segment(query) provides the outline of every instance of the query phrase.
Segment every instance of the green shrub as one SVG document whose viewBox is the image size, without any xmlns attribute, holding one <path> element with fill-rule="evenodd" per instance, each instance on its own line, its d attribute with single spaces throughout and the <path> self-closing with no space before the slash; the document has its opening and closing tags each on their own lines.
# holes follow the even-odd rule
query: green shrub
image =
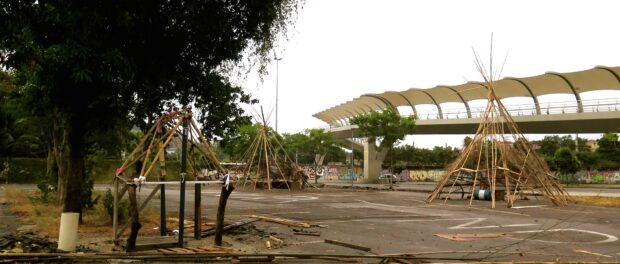
<svg viewBox="0 0 620 264">
<path fill-rule="evenodd" d="M 4 170 L 7 165 L 9 169 L 1 175 L 7 174 L 6 176 L 9 183 L 38 183 L 40 179 L 44 179 L 46 174 L 47 164 L 45 158 L 8 158 L 0 163 L 0 172 Z M 92 179 L 96 183 L 112 183 L 116 169 L 122 165 L 123 160 L 112 160 L 102 159 L 104 160 L 87 161 L 87 178 Z M 170 181 L 175 180 L 179 180 L 180 170 L 180 161 L 175 160 L 166 162 L 167 175 L 166 180 Z M 159 163 L 154 167 L 148 179 L 150 181 L 154 181 L 158 180 L 159 170 Z M 133 168 L 128 168 L 128 178 L 133 172 Z M 49 179 L 46 183 L 54 185 L 53 180 Z"/>
<path fill-rule="evenodd" d="M 45 175 L 47 166 L 45 159 L 33 158 L 9 158 L 5 160 L 9 168 L 7 175 L 5 175 L 6 179 L 9 183 L 35 183 L 39 179 L 43 179 Z M 7 165 L 3 165 L 4 168 Z"/>
<path fill-rule="evenodd" d="M 109 219 L 112 219 L 113 215 L 113 211 L 114 199 L 113 195 L 110 189 L 108 189 L 104 195 L 102 201 L 106 212 Z M 130 206 L 128 201 L 126 200 L 121 200 L 119 203 L 118 211 L 118 215 L 119 223 L 121 223 L 125 221 L 129 216 L 129 208 Z"/>
</svg>

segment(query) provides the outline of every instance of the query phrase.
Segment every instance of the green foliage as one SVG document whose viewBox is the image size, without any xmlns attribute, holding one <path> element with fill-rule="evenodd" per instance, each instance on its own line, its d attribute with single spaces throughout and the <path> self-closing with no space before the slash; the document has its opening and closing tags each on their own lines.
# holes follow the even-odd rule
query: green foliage
<svg viewBox="0 0 620 264">
<path fill-rule="evenodd" d="M 404 166 L 410 168 L 422 168 L 435 167 L 439 168 L 444 167 L 458 156 L 459 150 L 451 147 L 442 147 L 436 146 L 432 150 L 428 149 L 418 148 L 414 146 L 406 145 L 393 148 L 387 156 L 394 159 L 393 163 L 397 166 Z M 384 166 L 387 166 L 384 161 Z"/>
<path fill-rule="evenodd" d="M 144 128 L 163 112 L 177 109 L 179 104 L 193 107 L 207 137 L 222 136 L 232 132 L 242 124 L 249 123 L 238 103 L 255 103 L 239 86 L 231 84 L 229 78 L 233 73 L 234 65 L 241 64 L 245 54 L 259 63 L 262 70 L 272 58 L 271 52 L 280 37 L 286 34 L 287 26 L 293 23 L 299 4 L 296 0 L 250 1 L 134 1 L 4 1 L 0 2 L 0 66 L 16 73 L 15 82 L 21 89 L 23 100 L 35 115 L 47 120 L 59 120 L 63 130 L 68 132 L 68 147 L 73 164 L 69 184 L 81 182 L 83 178 L 83 168 L 79 168 L 89 153 L 89 148 L 95 146 L 95 156 L 118 156 L 116 152 L 108 151 L 108 136 L 131 122 L 139 124 Z M 77 211 L 80 204 L 67 198 L 64 210 Z M 76 192 L 67 196 L 80 195 L 77 186 Z"/>
<path fill-rule="evenodd" d="M 259 131 L 259 124 L 253 125 L 244 125 L 240 127 L 237 133 L 232 134 L 227 134 L 220 142 L 223 152 L 227 154 L 231 157 L 233 161 L 237 161 L 242 159 L 244 154 L 246 153 L 257 136 Z"/>
<path fill-rule="evenodd" d="M 44 179 L 46 170 L 46 159 L 30 158 L 11 158 L 5 159 L 10 169 L 8 176 L 8 183 L 35 183 L 39 179 Z"/>
<path fill-rule="evenodd" d="M 578 159 L 579 160 L 581 164 L 583 169 L 591 170 L 598 169 L 599 167 L 599 161 L 600 163 L 599 157 L 596 153 L 589 151 L 580 151 L 576 153 L 577 160 Z"/>
<path fill-rule="evenodd" d="M 104 207 L 108 217 L 111 219 L 113 218 L 113 214 L 114 198 L 111 190 L 107 189 L 102 199 L 103 207 Z M 120 223 L 121 223 L 125 222 L 128 218 L 130 214 L 129 212 L 130 206 L 128 199 L 124 199 L 119 201 L 118 208 L 118 218 Z"/>
<path fill-rule="evenodd" d="M 408 134 L 413 133 L 415 126 L 415 121 L 414 117 L 401 117 L 397 110 L 393 108 L 385 108 L 382 112 L 374 111 L 351 118 L 351 124 L 358 125 L 360 136 L 368 138 L 368 142 L 373 143 L 380 139 L 380 143 L 377 149 L 390 148 L 396 143 L 404 138 Z"/>
<path fill-rule="evenodd" d="M 92 209 L 97 203 L 100 197 L 101 196 L 97 196 L 93 198 L 94 180 L 92 178 L 88 177 L 87 177 L 84 182 L 83 185 L 81 198 L 82 200 L 82 204 L 83 204 L 85 208 Z"/>
<path fill-rule="evenodd" d="M 30 115 L 28 107 L 22 99 L 23 90 L 14 84 L 14 75 L 0 70 L 0 156 L 7 157 L 43 156 L 46 150 L 45 145 L 45 136 L 43 132 L 43 126 L 40 119 Z"/>
<path fill-rule="evenodd" d="M 323 129 L 306 129 L 303 133 L 287 134 L 283 134 L 282 139 L 283 146 L 288 156 L 295 160 L 296 156 L 299 164 L 313 164 L 315 161 L 315 155 L 325 155 L 324 163 L 333 162 L 343 162 L 346 158 L 346 154 L 341 147 L 342 143 L 336 139 L 332 133 Z"/>
<path fill-rule="evenodd" d="M 598 141 L 599 148 L 595 151 L 598 155 L 608 161 L 609 165 L 615 164 L 615 166 L 620 165 L 620 142 L 618 142 L 618 135 L 615 133 L 604 133 L 602 137 Z"/>
<path fill-rule="evenodd" d="M 40 196 L 31 197 L 31 200 L 34 201 L 45 203 L 47 203 L 53 200 L 54 198 L 56 188 L 55 190 L 54 184 L 45 179 L 41 179 L 37 181 L 37 187 L 40 193 Z"/>
<path fill-rule="evenodd" d="M 573 174 L 577 172 L 581 168 L 581 164 L 577 157 L 573 151 L 567 147 L 561 147 L 555 154 L 553 159 L 558 171 L 564 174 Z"/>
<path fill-rule="evenodd" d="M 576 150 L 576 144 L 571 135 L 563 136 L 561 137 L 557 135 L 551 136 L 545 136 L 541 141 L 535 141 L 540 147 L 539 153 L 543 155 L 552 156 L 562 147 L 565 147 L 571 150 Z"/>
</svg>

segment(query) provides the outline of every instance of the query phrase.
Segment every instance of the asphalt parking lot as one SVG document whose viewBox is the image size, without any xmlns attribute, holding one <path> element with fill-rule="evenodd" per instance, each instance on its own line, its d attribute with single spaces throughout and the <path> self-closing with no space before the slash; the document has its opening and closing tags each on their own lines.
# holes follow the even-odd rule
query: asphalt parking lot
<svg viewBox="0 0 620 264">
<path fill-rule="evenodd" d="M 428 193 L 414 192 L 342 189 L 338 188 L 307 189 L 302 191 L 274 190 L 244 190 L 239 188 L 232 193 L 228 202 L 226 220 L 235 221 L 253 214 L 274 217 L 280 217 L 322 226 L 310 229 L 321 236 L 306 236 L 294 235 L 294 228 L 273 223 L 257 222 L 256 227 L 285 241 L 284 246 L 268 249 L 255 240 L 256 252 L 272 252 L 334 254 L 414 254 L 431 258 L 474 260 L 557 261 L 620 261 L 620 230 L 620 208 L 610 208 L 576 205 L 557 207 L 541 199 L 519 200 L 513 208 L 507 208 L 505 203 L 499 202 L 494 210 L 488 201 L 475 201 L 471 207 L 468 200 L 455 199 L 438 201 L 428 204 L 424 201 Z M 203 215 L 214 220 L 220 187 L 211 186 L 202 190 Z M 166 197 L 170 215 L 178 208 L 179 191 L 169 187 Z M 326 239 L 335 240 L 370 248 L 370 253 L 322 242 Z M 193 186 L 188 186 L 186 205 L 188 218 L 193 214 Z M 139 196 L 144 197 L 150 193 L 148 187 L 143 186 Z M 160 201 L 154 198 L 151 205 L 158 206 Z"/>
</svg>

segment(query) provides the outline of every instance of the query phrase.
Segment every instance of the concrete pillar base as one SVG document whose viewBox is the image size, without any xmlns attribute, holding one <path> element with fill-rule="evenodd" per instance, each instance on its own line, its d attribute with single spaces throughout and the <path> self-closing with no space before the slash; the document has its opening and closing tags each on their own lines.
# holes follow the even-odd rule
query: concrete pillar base
<svg viewBox="0 0 620 264">
<path fill-rule="evenodd" d="M 375 142 L 368 142 L 368 140 L 364 140 L 364 173 L 363 178 L 357 180 L 360 182 L 365 183 L 377 183 L 382 171 L 382 167 L 381 166 L 388 152 L 388 149 L 383 149 L 378 152 Z"/>
</svg>

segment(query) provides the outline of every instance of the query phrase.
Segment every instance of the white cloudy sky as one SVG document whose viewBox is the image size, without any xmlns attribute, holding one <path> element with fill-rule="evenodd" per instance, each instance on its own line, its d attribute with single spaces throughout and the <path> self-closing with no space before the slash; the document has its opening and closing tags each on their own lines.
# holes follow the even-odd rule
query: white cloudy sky
<svg viewBox="0 0 620 264">
<path fill-rule="evenodd" d="M 295 133 L 312 127 L 324 127 L 328 125 L 311 115 L 366 93 L 379 93 L 387 90 L 400 91 L 410 88 L 429 88 L 440 84 L 452 85 L 481 80 L 473 62 L 472 47 L 488 58 L 490 35 L 494 33 L 494 51 L 497 64 L 501 63 L 508 53 L 502 76 L 524 77 L 541 74 L 548 71 L 565 72 L 584 70 L 598 65 L 620 66 L 620 16 L 620 1 L 465 1 L 455 0 L 413 1 L 307 0 L 288 42 L 282 44 L 283 49 L 278 56 L 283 58 L 279 63 L 279 132 Z M 243 84 L 245 90 L 260 100 L 266 114 L 270 113 L 270 124 L 275 127 L 275 102 L 276 66 L 274 61 L 262 82 L 252 75 Z M 463 136 L 411 136 L 406 142 L 413 140 L 416 146 L 430 148 L 437 145 L 461 146 Z M 620 98 L 619 92 L 605 92 L 591 96 Z M 552 101 L 570 100 L 571 97 L 560 96 L 548 99 Z M 533 139 L 542 137 L 532 135 Z"/>
</svg>

